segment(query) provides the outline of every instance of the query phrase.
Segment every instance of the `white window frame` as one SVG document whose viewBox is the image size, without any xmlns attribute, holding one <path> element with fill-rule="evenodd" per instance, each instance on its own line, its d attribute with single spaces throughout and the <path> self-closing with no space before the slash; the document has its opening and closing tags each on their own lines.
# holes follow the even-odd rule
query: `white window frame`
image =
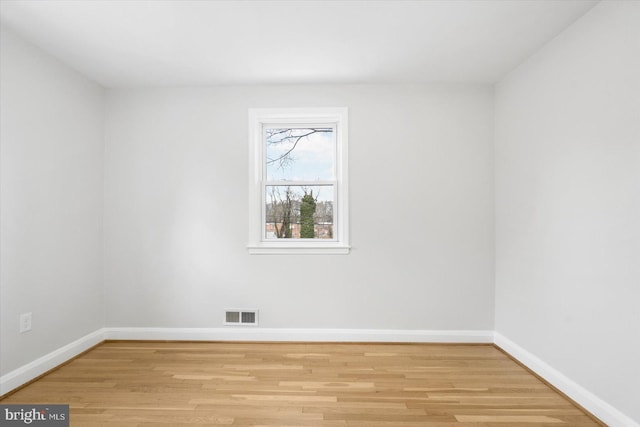
<svg viewBox="0 0 640 427">
<path fill-rule="evenodd" d="M 266 109 L 250 108 L 249 113 L 249 155 L 250 159 L 249 194 L 249 240 L 248 249 L 250 254 L 348 254 L 350 249 L 348 237 L 349 236 L 347 150 L 348 108 L 272 108 Z M 335 155 L 335 181 L 330 182 L 334 187 L 334 239 L 329 240 L 319 239 L 267 239 L 265 232 L 265 190 L 266 186 L 264 133 L 263 128 L 273 125 L 298 125 L 306 127 L 330 126 L 335 129 L 336 150 Z M 286 181 L 291 186 L 302 184 L 292 181 Z M 321 184 L 325 181 L 319 181 L 312 184 Z M 303 185 L 311 183 L 303 181 Z"/>
</svg>

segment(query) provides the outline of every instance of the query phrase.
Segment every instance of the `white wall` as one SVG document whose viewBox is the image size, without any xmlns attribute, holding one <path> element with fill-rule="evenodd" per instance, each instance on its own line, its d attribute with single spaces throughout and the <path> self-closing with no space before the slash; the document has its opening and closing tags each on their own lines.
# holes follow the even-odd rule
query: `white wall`
<svg viewBox="0 0 640 427">
<path fill-rule="evenodd" d="M 109 90 L 106 107 L 105 210 L 105 272 L 107 327 L 222 327 L 223 308 L 260 308 L 261 327 L 481 330 L 493 330 L 493 128 L 492 87 L 475 85 L 431 85 L 421 86 L 271 86 L 129 90 Z M 248 255 L 248 107 L 349 107 L 350 141 L 351 241 L 353 249 L 350 255 L 318 256 Z"/>
<path fill-rule="evenodd" d="M 640 423 L 640 308 L 640 121 L 640 2 L 602 2 L 498 85 L 496 93 L 496 282 L 496 330 L 597 396 Z"/>
<path fill-rule="evenodd" d="M 3 27 L 0 36 L 0 184 L 1 219 L 0 310 L 0 372 L 4 374 L 102 327 L 104 322 L 102 277 L 103 143 L 103 92 L 100 87 L 16 36 Z M 33 312 L 33 330 L 19 335 L 19 314 Z"/>
</svg>

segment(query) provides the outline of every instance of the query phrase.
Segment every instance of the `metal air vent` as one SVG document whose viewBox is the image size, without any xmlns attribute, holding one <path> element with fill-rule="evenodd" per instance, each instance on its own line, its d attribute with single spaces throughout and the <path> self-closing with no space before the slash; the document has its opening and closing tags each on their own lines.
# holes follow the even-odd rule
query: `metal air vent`
<svg viewBox="0 0 640 427">
<path fill-rule="evenodd" d="M 225 309 L 225 319 L 224 324 L 227 325 L 258 326 L 258 310 L 250 309 Z"/>
</svg>

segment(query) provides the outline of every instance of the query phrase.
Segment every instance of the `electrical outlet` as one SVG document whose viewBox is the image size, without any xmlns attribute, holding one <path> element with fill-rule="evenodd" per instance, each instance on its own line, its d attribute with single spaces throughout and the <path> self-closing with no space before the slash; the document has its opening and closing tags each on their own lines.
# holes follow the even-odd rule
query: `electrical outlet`
<svg viewBox="0 0 640 427">
<path fill-rule="evenodd" d="M 20 333 L 24 333 L 30 331 L 32 328 L 32 314 L 33 313 L 29 312 L 28 313 L 24 313 L 20 315 L 19 326 L 19 331 Z"/>
</svg>

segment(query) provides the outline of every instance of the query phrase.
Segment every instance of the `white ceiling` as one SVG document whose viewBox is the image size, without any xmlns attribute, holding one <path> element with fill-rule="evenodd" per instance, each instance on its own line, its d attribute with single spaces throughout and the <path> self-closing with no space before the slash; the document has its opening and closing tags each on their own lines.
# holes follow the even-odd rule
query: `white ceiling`
<svg viewBox="0 0 640 427">
<path fill-rule="evenodd" d="M 187 85 L 299 83 L 412 83 L 434 81 L 494 82 L 498 80 L 596 4 L 595 0 L 511 0 L 403 1 L 105 1 L 0 0 L 0 16 L 2 23 L 68 64 L 107 87 Z"/>
</svg>

